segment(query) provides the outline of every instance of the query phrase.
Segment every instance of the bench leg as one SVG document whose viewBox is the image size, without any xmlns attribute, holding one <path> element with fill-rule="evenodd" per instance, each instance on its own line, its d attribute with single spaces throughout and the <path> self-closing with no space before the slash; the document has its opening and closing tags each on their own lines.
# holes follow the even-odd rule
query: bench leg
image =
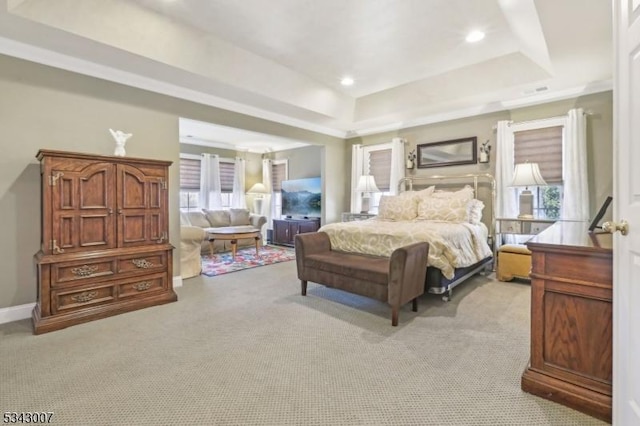
<svg viewBox="0 0 640 426">
<path fill-rule="evenodd" d="M 392 326 L 397 326 L 398 324 L 398 317 L 399 315 L 398 308 L 399 307 L 395 306 L 393 307 L 392 308 Z"/>
<path fill-rule="evenodd" d="M 418 310 L 418 301 L 417 297 L 412 300 L 412 310 L 413 312 L 417 312 Z"/>
<path fill-rule="evenodd" d="M 307 281 L 305 280 L 301 280 L 301 295 L 306 296 L 307 288 Z"/>
</svg>

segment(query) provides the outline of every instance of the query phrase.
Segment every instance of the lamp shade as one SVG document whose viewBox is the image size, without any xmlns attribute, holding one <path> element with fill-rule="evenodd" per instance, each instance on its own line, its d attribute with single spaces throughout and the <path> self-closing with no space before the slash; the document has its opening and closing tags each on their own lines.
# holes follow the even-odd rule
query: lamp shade
<svg viewBox="0 0 640 426">
<path fill-rule="evenodd" d="M 247 193 L 250 194 L 267 194 L 268 192 L 264 184 L 259 182 L 255 184 L 251 187 Z"/>
<path fill-rule="evenodd" d="M 372 192 L 379 192 L 378 188 L 375 181 L 374 176 L 370 175 L 364 175 L 360 176 L 356 190 L 369 193 Z"/>
<path fill-rule="evenodd" d="M 547 185 L 542 177 L 537 163 L 522 163 L 515 166 L 513 181 L 512 180 L 511 186 L 534 186 Z"/>
</svg>

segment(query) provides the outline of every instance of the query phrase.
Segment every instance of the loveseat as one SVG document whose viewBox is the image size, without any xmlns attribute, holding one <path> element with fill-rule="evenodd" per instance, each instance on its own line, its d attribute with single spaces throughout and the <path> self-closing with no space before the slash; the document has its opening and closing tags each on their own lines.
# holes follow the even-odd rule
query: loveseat
<svg viewBox="0 0 640 426">
<path fill-rule="evenodd" d="M 201 254 L 210 254 L 210 244 L 208 238 L 208 232 L 213 229 L 229 227 L 261 230 L 266 222 L 266 217 L 250 213 L 248 209 L 210 210 L 203 209 L 203 211 L 181 212 L 181 278 L 186 278 L 201 274 Z M 230 249 L 230 241 L 216 240 L 214 246 L 214 251 L 225 251 Z M 241 247 L 255 244 L 255 238 L 237 239 L 237 245 Z"/>
</svg>

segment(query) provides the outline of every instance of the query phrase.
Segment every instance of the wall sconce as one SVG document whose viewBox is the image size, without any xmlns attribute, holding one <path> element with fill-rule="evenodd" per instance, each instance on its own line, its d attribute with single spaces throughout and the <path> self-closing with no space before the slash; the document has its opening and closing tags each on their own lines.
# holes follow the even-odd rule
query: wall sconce
<svg viewBox="0 0 640 426">
<path fill-rule="evenodd" d="M 489 144 L 490 140 L 488 140 L 482 144 L 480 148 L 480 149 L 479 163 L 488 163 L 489 161 L 490 156 L 489 155 L 491 148 Z"/>
<path fill-rule="evenodd" d="M 416 152 L 415 149 L 409 152 L 406 163 L 406 169 L 413 169 L 415 165 L 416 156 Z"/>
</svg>

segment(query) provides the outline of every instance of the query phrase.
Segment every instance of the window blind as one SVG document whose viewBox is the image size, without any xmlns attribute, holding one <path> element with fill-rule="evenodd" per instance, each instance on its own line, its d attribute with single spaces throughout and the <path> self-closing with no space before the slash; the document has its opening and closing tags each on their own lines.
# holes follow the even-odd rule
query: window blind
<svg viewBox="0 0 640 426">
<path fill-rule="evenodd" d="M 220 161 L 220 174 L 221 192 L 226 193 L 232 193 L 233 191 L 234 173 L 235 163 L 229 162 Z"/>
<path fill-rule="evenodd" d="M 370 151 L 369 156 L 369 174 L 374 176 L 376 185 L 381 192 L 385 192 L 390 190 L 390 180 L 391 158 L 391 149 Z"/>
<path fill-rule="evenodd" d="M 286 163 L 280 163 L 278 164 L 272 164 L 272 188 L 273 192 L 281 192 L 281 182 L 286 179 Z"/>
<path fill-rule="evenodd" d="M 180 158 L 180 190 L 200 190 L 200 185 L 201 161 L 197 159 L 188 159 Z"/>
<path fill-rule="evenodd" d="M 563 126 L 555 126 L 546 128 L 514 132 L 514 164 L 519 164 L 527 162 L 538 164 L 542 176 L 547 183 L 552 184 L 562 183 L 562 148 Z"/>
</svg>

